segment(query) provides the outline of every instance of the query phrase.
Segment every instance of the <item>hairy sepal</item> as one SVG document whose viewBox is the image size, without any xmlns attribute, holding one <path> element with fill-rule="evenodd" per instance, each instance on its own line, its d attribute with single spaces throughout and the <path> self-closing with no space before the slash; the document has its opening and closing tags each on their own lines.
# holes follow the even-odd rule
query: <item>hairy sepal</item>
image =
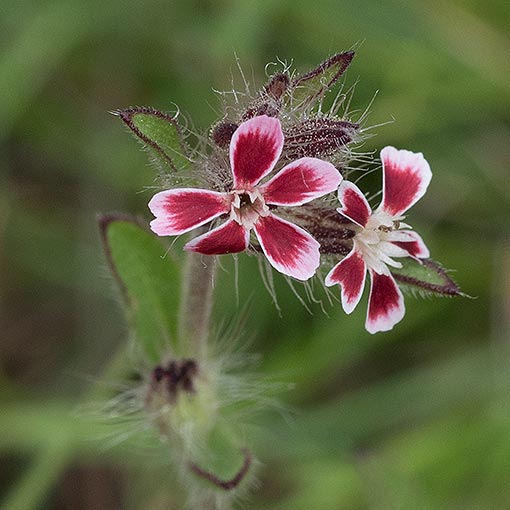
<svg viewBox="0 0 510 510">
<path fill-rule="evenodd" d="M 169 173 L 173 173 L 189 166 L 190 162 L 187 149 L 182 136 L 181 130 L 174 117 L 149 107 L 131 107 L 126 109 L 114 112 L 126 124 L 133 134 L 145 147 L 160 170 Z"/>
<path fill-rule="evenodd" d="M 304 75 L 294 78 L 291 83 L 293 104 L 298 105 L 302 104 L 304 105 L 312 103 L 321 99 L 327 91 L 332 88 L 346 71 L 355 55 L 354 51 L 346 51 L 334 55 Z"/>
<path fill-rule="evenodd" d="M 177 312 L 179 308 L 180 284 L 181 277 L 179 267 L 172 258 L 165 253 L 165 249 L 158 239 L 131 219 L 112 216 L 102 216 L 99 220 L 104 250 L 111 270 L 119 285 L 125 302 L 128 321 L 138 346 L 142 349 L 148 361 L 158 363 L 163 353 L 169 352 L 178 353 L 177 336 Z"/>
<path fill-rule="evenodd" d="M 429 259 L 418 259 L 409 258 L 400 260 L 402 263 L 402 268 L 392 268 L 392 273 L 398 283 L 424 292 L 444 296 L 457 296 L 462 295 L 459 287 L 449 276 L 446 270 L 439 264 Z"/>
</svg>

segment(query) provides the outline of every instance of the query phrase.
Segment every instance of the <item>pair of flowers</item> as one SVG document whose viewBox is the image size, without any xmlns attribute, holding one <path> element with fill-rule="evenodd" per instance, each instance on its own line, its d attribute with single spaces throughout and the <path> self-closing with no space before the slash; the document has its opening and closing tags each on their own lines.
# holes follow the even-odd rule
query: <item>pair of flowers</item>
<svg viewBox="0 0 510 510">
<path fill-rule="evenodd" d="M 160 236 L 180 235 L 222 217 L 226 217 L 226 222 L 188 242 L 184 249 L 208 255 L 243 252 L 250 244 L 250 234 L 253 230 L 263 252 L 272 266 L 280 272 L 299 280 L 307 280 L 315 274 L 320 262 L 319 243 L 304 229 L 275 215 L 273 211 L 279 206 L 297 207 L 337 190 L 341 206 L 337 211 L 353 223 L 354 236 L 351 252 L 332 268 L 326 277 L 326 286 L 340 285 L 343 309 L 350 314 L 360 300 L 368 271 L 371 278 L 371 284 L 366 327 L 369 332 L 386 331 L 402 319 L 405 311 L 402 294 L 388 267 L 403 267 L 394 257 L 428 258 L 429 253 L 421 238 L 403 222 L 403 213 L 423 196 L 431 179 L 431 170 L 422 155 L 386 146 L 381 152 L 383 168 L 383 197 L 380 206 L 373 212 L 362 191 L 354 184 L 343 180 L 341 174 L 331 163 L 317 158 L 303 157 L 285 166 L 265 183 L 260 183 L 274 168 L 283 150 L 284 138 L 279 119 L 262 115 L 248 120 L 239 126 L 232 136 L 229 154 L 233 177 L 232 191 L 222 192 L 191 188 L 172 189 L 158 193 L 149 201 L 149 208 L 156 217 L 151 223 L 151 229 Z"/>
</svg>

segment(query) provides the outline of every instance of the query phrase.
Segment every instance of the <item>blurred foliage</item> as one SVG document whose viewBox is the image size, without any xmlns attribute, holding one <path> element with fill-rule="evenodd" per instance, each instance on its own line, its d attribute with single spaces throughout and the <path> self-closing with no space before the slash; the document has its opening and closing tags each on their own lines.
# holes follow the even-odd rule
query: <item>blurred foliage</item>
<svg viewBox="0 0 510 510">
<path fill-rule="evenodd" d="M 103 238 L 105 255 L 118 282 L 127 304 L 130 332 L 136 340 L 141 359 L 149 361 L 156 366 L 160 361 L 160 355 L 168 345 L 172 345 L 172 352 L 178 353 L 177 332 L 180 291 L 180 273 L 177 261 L 165 256 L 165 250 L 157 238 L 141 227 L 122 218 L 101 217 L 100 226 Z"/>
<path fill-rule="evenodd" d="M 101 247 L 95 214 L 126 211 L 148 221 L 147 203 L 155 188 L 155 174 L 146 157 L 118 119 L 107 112 L 142 104 L 172 113 L 180 109 L 189 126 L 204 131 L 222 112 L 213 89 L 243 88 L 236 57 L 254 91 L 264 83 L 266 62 L 287 62 L 303 73 L 334 52 L 356 47 L 356 57 L 345 78 L 346 87 L 356 84 L 350 108 L 354 119 L 377 96 L 370 109 L 371 135 L 361 149 L 372 152 L 387 144 L 424 152 L 435 174 L 429 192 L 413 211 L 412 224 L 424 237 L 434 257 L 452 269 L 463 290 L 476 299 L 406 299 L 407 316 L 392 332 L 371 337 L 365 331 L 363 306 L 347 318 L 337 303 L 307 312 L 280 276 L 275 277 L 280 314 L 260 281 L 256 260 L 238 256 L 238 302 L 234 264 L 224 260 L 215 310 L 218 323 L 241 314 L 245 300 L 251 300 L 245 330 L 253 351 L 262 353 L 261 371 L 295 387 L 279 396 L 283 406 L 292 410 L 260 417 L 257 450 L 262 463 L 261 484 L 245 507 L 273 509 L 441 509 L 485 510 L 510 507 L 510 232 L 509 138 L 510 76 L 507 3 L 501 0 L 393 1 L 294 0 L 102 2 L 3 0 L 0 21 L 0 322 L 1 326 L 0 505 L 7 510 L 54 509 L 181 508 L 182 501 L 164 461 L 136 447 L 108 448 L 108 432 L 76 411 L 85 403 L 100 402 L 100 390 L 115 382 L 116 362 L 123 354 L 128 332 Z M 167 505 L 167 493 L 178 495 Z"/>
</svg>

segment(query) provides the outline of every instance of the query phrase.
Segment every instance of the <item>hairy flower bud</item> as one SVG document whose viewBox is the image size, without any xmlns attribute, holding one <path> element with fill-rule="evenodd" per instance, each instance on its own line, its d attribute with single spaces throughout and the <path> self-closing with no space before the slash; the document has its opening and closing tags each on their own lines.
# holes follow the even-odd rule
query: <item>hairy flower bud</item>
<svg viewBox="0 0 510 510">
<path fill-rule="evenodd" d="M 242 115 L 242 120 L 245 121 L 257 116 L 265 115 L 269 117 L 278 117 L 280 110 L 280 106 L 279 102 L 270 97 L 263 97 L 255 100 L 245 111 Z"/>
<path fill-rule="evenodd" d="M 285 130 L 285 137 L 284 156 L 289 159 L 294 159 L 307 156 L 312 157 L 329 156 L 355 139 L 359 126 L 358 124 L 347 121 L 324 117 L 318 117 L 304 120 L 292 125 Z"/>
<path fill-rule="evenodd" d="M 272 76 L 268 83 L 265 85 L 264 90 L 266 94 L 276 100 L 280 100 L 287 91 L 290 84 L 290 79 L 287 73 L 279 73 L 273 76 Z"/>
<path fill-rule="evenodd" d="M 283 97 L 288 90 L 290 83 L 290 77 L 285 73 L 278 73 L 272 77 L 260 92 L 260 96 L 249 104 L 245 111 L 242 113 L 241 118 L 244 121 L 248 120 L 256 116 L 265 115 L 272 117 L 279 117 L 282 106 L 282 101 Z"/>
<path fill-rule="evenodd" d="M 335 208 L 327 206 L 323 204 L 314 203 L 305 205 L 300 208 L 286 211 L 286 217 L 291 219 L 304 228 L 320 243 L 320 253 L 325 255 L 328 254 L 335 254 L 346 255 L 352 248 L 352 239 L 356 232 L 356 225 L 338 214 Z"/>
<path fill-rule="evenodd" d="M 213 141 L 217 146 L 221 148 L 225 148 L 229 146 L 232 137 L 234 133 L 238 127 L 238 124 L 230 122 L 222 122 L 215 125 L 211 132 L 211 137 Z"/>
</svg>

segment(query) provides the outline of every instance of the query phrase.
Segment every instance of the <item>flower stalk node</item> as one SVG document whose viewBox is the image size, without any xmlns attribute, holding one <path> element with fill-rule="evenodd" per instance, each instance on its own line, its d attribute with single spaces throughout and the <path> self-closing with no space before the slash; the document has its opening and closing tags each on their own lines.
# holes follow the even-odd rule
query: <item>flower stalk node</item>
<svg viewBox="0 0 510 510">
<path fill-rule="evenodd" d="M 180 392 L 191 394 L 195 393 L 194 380 L 199 371 L 197 362 L 192 359 L 185 359 L 181 360 L 170 360 L 165 367 L 158 365 L 152 370 L 149 388 L 146 400 L 146 404 L 152 402 L 154 393 L 158 393 L 165 400 L 170 403 L 175 403 Z"/>
</svg>

